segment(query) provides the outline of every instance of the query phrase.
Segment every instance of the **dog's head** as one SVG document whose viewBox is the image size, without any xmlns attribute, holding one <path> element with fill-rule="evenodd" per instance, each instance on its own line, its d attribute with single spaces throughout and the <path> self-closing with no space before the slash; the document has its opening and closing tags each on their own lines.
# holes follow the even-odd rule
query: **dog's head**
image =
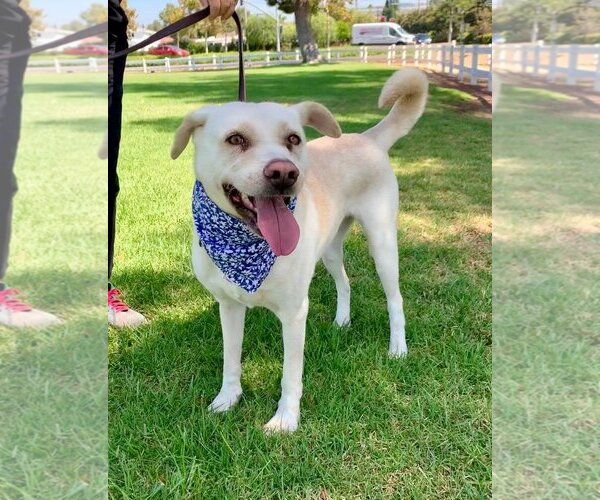
<svg viewBox="0 0 600 500">
<path fill-rule="evenodd" d="M 264 237 L 277 255 L 288 255 L 296 246 L 299 236 L 299 229 L 292 214 L 287 208 L 290 198 L 301 191 L 309 167 L 303 126 L 309 126 L 328 136 L 339 137 L 342 132 L 333 115 L 322 105 L 312 102 L 304 102 L 290 107 L 272 103 L 230 103 L 220 106 L 211 106 L 199 109 L 187 115 L 176 132 L 171 152 L 172 159 L 179 157 L 193 135 L 196 150 L 194 166 L 196 177 L 203 185 L 208 195 L 221 209 L 243 220 Z"/>
</svg>

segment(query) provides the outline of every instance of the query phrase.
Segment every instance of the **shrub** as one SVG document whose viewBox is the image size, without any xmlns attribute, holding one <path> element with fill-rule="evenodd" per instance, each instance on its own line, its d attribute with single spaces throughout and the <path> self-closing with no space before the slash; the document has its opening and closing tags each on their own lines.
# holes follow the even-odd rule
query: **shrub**
<svg viewBox="0 0 600 500">
<path fill-rule="evenodd" d="M 600 44 L 600 33 L 593 33 L 574 35 L 570 33 L 565 33 L 557 39 L 557 43 L 566 44 Z"/>
<path fill-rule="evenodd" d="M 485 44 L 487 45 L 492 43 L 492 35 L 491 33 L 487 33 L 485 34 L 479 35 L 474 38 L 474 43 L 477 44 Z"/>
<path fill-rule="evenodd" d="M 296 29 L 294 23 L 284 23 L 282 31 L 282 38 L 281 36 L 282 47 L 285 50 L 291 50 L 298 46 L 297 39 Z"/>
<path fill-rule="evenodd" d="M 344 21 L 336 21 L 335 28 L 336 36 L 338 43 L 346 43 L 350 41 L 351 37 L 351 28 L 350 24 Z"/>
</svg>

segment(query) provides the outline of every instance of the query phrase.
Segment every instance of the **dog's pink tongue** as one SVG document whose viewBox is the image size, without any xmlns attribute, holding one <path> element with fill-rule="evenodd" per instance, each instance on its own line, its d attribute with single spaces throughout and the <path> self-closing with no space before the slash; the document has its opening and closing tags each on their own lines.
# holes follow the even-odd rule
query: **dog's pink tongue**
<svg viewBox="0 0 600 500">
<path fill-rule="evenodd" d="M 293 252 L 298 243 L 300 235 L 300 229 L 293 215 L 286 205 L 282 196 L 274 197 L 255 197 L 255 203 L 257 214 L 257 226 L 268 243 L 273 252 L 278 256 L 286 256 Z"/>
</svg>

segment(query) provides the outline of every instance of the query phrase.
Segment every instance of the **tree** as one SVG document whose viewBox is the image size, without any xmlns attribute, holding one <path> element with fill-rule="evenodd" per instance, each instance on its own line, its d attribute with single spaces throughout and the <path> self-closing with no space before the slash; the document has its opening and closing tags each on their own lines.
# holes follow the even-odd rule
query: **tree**
<svg viewBox="0 0 600 500">
<path fill-rule="evenodd" d="M 297 38 L 296 29 L 294 23 L 284 23 L 282 29 L 282 36 L 281 41 L 283 46 L 290 50 L 297 46 Z"/>
<path fill-rule="evenodd" d="M 531 42 L 536 43 L 540 35 L 540 31 L 543 24 L 547 28 L 548 38 L 555 41 L 557 34 L 558 15 L 563 12 L 578 5 L 584 3 L 576 0 L 523 0 L 520 5 L 525 14 L 530 16 L 532 21 L 531 32 Z"/>
<path fill-rule="evenodd" d="M 147 25 L 147 29 L 153 31 L 158 31 L 167 25 L 160 19 L 156 19 Z"/>
<path fill-rule="evenodd" d="M 274 47 L 276 42 L 276 21 L 270 17 L 266 16 L 252 15 L 248 17 L 246 25 L 246 36 L 250 50 L 266 50 Z"/>
<path fill-rule="evenodd" d="M 183 8 L 179 5 L 168 3 L 163 10 L 159 13 L 159 17 L 163 22 L 166 25 L 172 24 L 184 16 L 185 12 Z M 180 33 L 182 36 L 185 30 L 177 33 L 176 36 L 176 42 L 179 46 Z"/>
<path fill-rule="evenodd" d="M 386 0 L 385 3 L 384 7 L 382 11 L 382 16 L 386 18 L 386 20 L 390 20 L 392 18 L 396 18 L 396 7 L 389 1 L 391 0 Z"/>
<path fill-rule="evenodd" d="M 128 20 L 128 29 L 130 36 L 138 29 L 137 18 L 137 13 L 136 9 L 132 8 L 128 5 L 128 0 L 121 0 L 121 6 L 127 16 Z"/>
<path fill-rule="evenodd" d="M 334 43 L 338 40 L 337 33 L 335 27 L 335 19 L 334 19 L 323 12 L 319 12 L 311 18 L 311 24 L 317 44 L 320 46 L 326 46 L 327 42 Z"/>
<path fill-rule="evenodd" d="M 94 3 L 86 10 L 80 14 L 81 19 L 85 22 L 87 26 L 91 26 L 102 23 L 107 22 L 108 18 L 108 13 L 106 5 L 107 4 L 103 5 L 98 3 Z"/>
<path fill-rule="evenodd" d="M 325 5 L 321 4 L 320 0 L 267 0 L 267 3 L 272 6 L 277 6 L 280 11 L 290 14 L 294 13 L 298 44 L 302 55 L 303 62 L 313 62 L 319 60 L 319 51 L 311 24 L 311 16 L 317 13 L 320 8 L 326 8 L 330 15 L 336 20 L 344 18 L 349 19 L 350 16 L 346 7 L 347 0 L 326 0 Z"/>
<path fill-rule="evenodd" d="M 80 19 L 77 19 L 61 26 L 62 30 L 73 31 L 78 31 L 83 29 L 86 27 L 86 23 L 84 22 Z"/>
<path fill-rule="evenodd" d="M 377 15 L 370 11 L 365 11 L 353 10 L 351 13 L 351 24 L 366 23 L 372 23 L 377 22 Z"/>
<path fill-rule="evenodd" d="M 436 0 L 432 2 L 433 7 L 437 9 L 437 13 L 446 20 L 448 38 L 448 42 L 451 42 L 454 36 L 454 30 L 457 23 L 459 26 L 459 34 L 458 38 L 462 40 L 465 38 L 466 22 L 466 18 L 467 14 L 479 8 L 491 8 L 487 0 Z"/>
<path fill-rule="evenodd" d="M 318 0 L 267 0 L 267 3 L 272 6 L 276 6 L 281 11 L 289 14 L 294 13 L 297 37 L 298 42 L 304 63 L 317 61 L 319 57 L 319 53 L 310 22 L 311 15 L 318 7 Z"/>
<path fill-rule="evenodd" d="M 351 26 L 349 22 L 343 21 L 336 21 L 335 27 L 336 37 L 338 42 L 345 43 L 349 42 L 351 39 Z"/>
<path fill-rule="evenodd" d="M 231 19 L 224 22 L 219 19 L 210 21 L 207 19 L 199 23 L 197 23 L 177 33 L 175 38 L 178 46 L 181 38 L 197 38 L 202 37 L 205 41 L 205 49 L 208 53 L 208 37 L 215 35 L 219 32 L 233 30 L 233 22 Z M 160 20 L 166 25 L 174 22 L 189 14 L 198 10 L 198 0 L 178 0 L 177 4 L 168 3 L 159 15 Z"/>
<path fill-rule="evenodd" d="M 80 17 L 81 21 L 77 20 L 70 23 L 70 27 L 80 27 L 79 29 L 103 23 L 108 21 L 108 11 L 105 4 L 93 3 L 85 11 L 81 12 Z M 137 24 L 136 19 L 137 15 L 136 10 L 128 6 L 127 0 L 122 0 L 121 5 L 128 18 L 128 34 L 130 35 L 137 30 Z"/>
<path fill-rule="evenodd" d="M 490 4 L 485 0 L 451 1 L 440 0 L 431 2 L 429 8 L 402 12 L 399 16 L 398 22 L 408 31 L 414 33 L 429 33 L 435 42 L 441 42 L 458 38 L 464 43 L 490 43 L 484 41 L 491 36 L 492 13 Z M 454 37 L 455 31 L 458 31 L 458 36 Z"/>
<path fill-rule="evenodd" d="M 34 8 L 31 5 L 30 0 L 21 0 L 20 7 L 27 12 L 28 16 L 31 18 L 30 33 L 31 34 L 39 33 L 45 29 L 45 25 L 42 20 L 44 15 L 43 10 Z"/>
<path fill-rule="evenodd" d="M 598 28 L 600 21 L 600 11 L 597 4 L 592 0 L 505 0 L 502 6 L 494 10 L 494 29 L 499 32 L 505 32 L 508 40 L 517 42 L 530 41 L 536 42 L 540 39 L 548 39 L 552 41 L 569 42 L 587 42 L 597 43 L 600 39 Z"/>
</svg>

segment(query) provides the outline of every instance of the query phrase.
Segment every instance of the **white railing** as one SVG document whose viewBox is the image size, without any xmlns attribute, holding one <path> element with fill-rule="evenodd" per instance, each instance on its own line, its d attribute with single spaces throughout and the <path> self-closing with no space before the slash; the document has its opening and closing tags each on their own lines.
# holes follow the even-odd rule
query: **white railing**
<svg viewBox="0 0 600 500">
<path fill-rule="evenodd" d="M 568 85 L 574 85 L 590 82 L 596 92 L 600 92 L 600 44 L 592 45 L 547 45 L 540 44 L 499 44 L 494 47 L 493 61 L 496 69 L 517 72 L 539 76 L 544 76 L 551 82 L 563 81 Z"/>
<path fill-rule="evenodd" d="M 436 70 L 456 77 L 460 80 L 474 84 L 485 80 L 491 90 L 492 63 L 497 70 L 512 71 L 545 77 L 551 82 L 563 81 L 569 85 L 591 83 L 595 91 L 600 92 L 600 45 L 547 45 L 541 44 L 506 44 L 486 45 L 433 44 L 421 46 L 368 46 L 322 49 L 321 58 L 327 62 L 346 61 L 386 63 L 390 65 L 412 65 Z M 218 55 L 196 55 L 183 58 L 128 58 L 127 70 L 148 72 L 159 71 L 197 71 L 236 68 L 237 64 L 237 53 Z M 28 69 L 35 71 L 71 72 L 82 71 L 97 72 L 106 70 L 107 58 L 62 58 L 44 59 L 31 58 Z M 299 50 L 284 52 L 246 53 L 246 67 L 300 64 L 301 58 Z"/>
<path fill-rule="evenodd" d="M 411 46 L 391 46 L 387 48 L 387 64 L 391 65 L 398 61 L 403 65 L 412 65 L 424 68 L 433 69 L 457 77 L 460 82 L 466 81 L 471 84 L 477 84 L 481 81 L 487 82 L 488 87 L 491 91 L 492 69 L 492 45 L 459 45 L 453 44 L 434 44 Z"/>
<path fill-rule="evenodd" d="M 237 67 L 238 63 L 238 56 L 234 53 L 229 54 L 217 55 L 198 55 L 175 58 L 149 58 L 145 57 L 139 58 L 129 58 L 127 62 L 127 69 L 134 71 L 142 71 L 145 73 L 155 71 L 166 71 L 166 72 L 187 70 L 188 71 L 195 71 L 229 69 Z M 245 63 L 246 67 L 258 66 L 266 66 L 288 64 L 299 64 L 301 60 L 300 52 L 298 50 L 289 52 L 245 53 Z"/>
<path fill-rule="evenodd" d="M 451 44 L 434 44 L 422 46 L 367 46 L 325 49 L 321 50 L 321 58 L 327 62 L 343 61 L 370 62 L 380 62 L 389 64 L 412 65 L 434 69 L 456 76 L 462 81 L 467 80 L 474 85 L 482 80 L 487 81 L 491 89 L 491 61 L 492 51 L 490 45 L 480 45 L 458 46 Z M 128 70 L 148 72 L 159 71 L 198 71 L 237 68 L 237 54 L 232 54 L 201 56 L 194 55 L 182 58 L 130 58 L 127 63 Z M 247 53 L 245 57 L 246 67 L 261 66 L 270 66 L 288 64 L 300 64 L 301 58 L 299 50 L 284 52 Z"/>
<path fill-rule="evenodd" d="M 491 67 L 492 50 L 490 45 L 478 45 L 458 46 L 454 44 L 432 44 L 420 46 L 366 46 L 324 49 L 320 51 L 322 59 L 327 62 L 345 61 L 386 63 L 390 65 L 411 65 L 433 69 L 455 76 L 460 80 L 475 84 L 483 80 L 491 87 Z M 169 72 L 176 71 L 199 71 L 237 68 L 238 61 L 236 53 L 219 55 L 196 55 L 180 58 L 171 58 L 129 57 L 126 68 L 130 71 L 154 72 L 159 71 Z M 106 67 L 107 62 L 105 58 L 71 59 L 56 59 L 31 60 L 29 68 L 57 72 L 82 71 L 98 71 Z M 245 62 L 247 67 L 297 64 L 301 62 L 300 50 L 278 52 L 246 53 Z"/>
<path fill-rule="evenodd" d="M 84 58 L 56 58 L 50 59 L 45 59 L 30 58 L 28 65 L 28 70 L 33 71 L 52 71 L 57 73 L 70 72 L 79 72 L 84 71 L 93 72 L 106 71 L 108 64 L 106 58 L 98 58 L 94 57 Z"/>
</svg>

